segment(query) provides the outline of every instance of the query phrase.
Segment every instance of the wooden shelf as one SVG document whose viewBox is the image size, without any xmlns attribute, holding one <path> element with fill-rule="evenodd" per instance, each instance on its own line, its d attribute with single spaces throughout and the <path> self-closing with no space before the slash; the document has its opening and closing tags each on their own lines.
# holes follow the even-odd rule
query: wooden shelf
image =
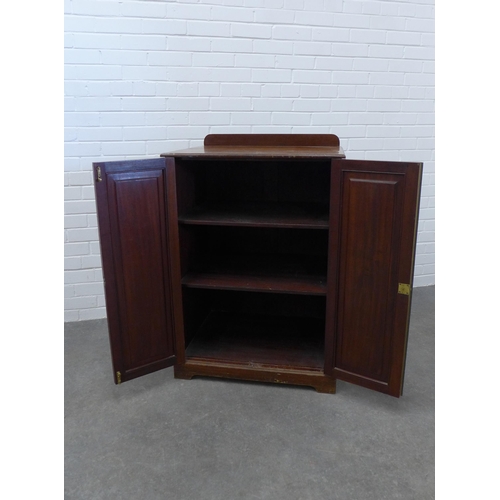
<svg viewBox="0 0 500 500">
<path fill-rule="evenodd" d="M 249 255 L 209 255 L 200 269 L 188 273 L 182 279 L 182 285 L 197 288 L 235 290 L 302 294 L 313 295 L 326 295 L 326 260 L 320 256 L 251 254 Z"/>
<path fill-rule="evenodd" d="M 185 214 L 179 215 L 178 221 L 183 224 L 232 226 L 287 228 L 328 229 L 329 217 L 327 205 L 311 203 L 291 203 L 257 202 L 255 203 L 235 203 L 213 204 L 195 207 Z"/>
<path fill-rule="evenodd" d="M 324 363 L 324 321 L 314 318 L 306 318 L 250 315 L 218 312 L 211 312 L 189 345 L 186 352 L 187 360 L 208 360 L 252 367 L 258 366 L 298 368 L 322 371 Z"/>
<path fill-rule="evenodd" d="M 182 278 L 182 284 L 194 288 L 214 289 L 244 291 L 250 291 L 318 295 L 326 295 L 326 278 L 298 278 L 276 277 L 251 276 L 239 275 L 209 274 L 191 273 Z"/>
</svg>

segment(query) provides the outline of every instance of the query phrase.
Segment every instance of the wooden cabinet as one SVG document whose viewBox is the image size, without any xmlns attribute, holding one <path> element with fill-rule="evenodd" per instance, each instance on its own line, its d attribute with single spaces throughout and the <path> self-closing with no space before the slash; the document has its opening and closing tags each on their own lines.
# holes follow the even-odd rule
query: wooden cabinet
<svg viewBox="0 0 500 500">
<path fill-rule="evenodd" d="M 420 185 L 422 164 L 414 163 L 347 160 L 335 135 L 208 135 L 202 147 L 164 154 L 161 158 L 93 164 L 111 349 L 116 384 L 174 364 L 175 377 L 210 376 L 313 386 L 320 392 L 335 392 L 336 378 L 395 396 L 402 394 Z"/>
</svg>

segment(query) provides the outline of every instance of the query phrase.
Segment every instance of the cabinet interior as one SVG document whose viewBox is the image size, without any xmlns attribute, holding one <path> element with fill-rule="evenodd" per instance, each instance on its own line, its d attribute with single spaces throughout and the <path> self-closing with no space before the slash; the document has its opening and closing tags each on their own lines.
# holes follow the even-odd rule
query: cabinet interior
<svg viewBox="0 0 500 500">
<path fill-rule="evenodd" d="M 279 366 L 322 371 L 324 363 L 324 351 L 330 184 L 330 161 L 243 161 L 200 161 L 183 159 L 176 161 L 176 174 L 186 358 L 247 366 Z"/>
<path fill-rule="evenodd" d="M 228 225 L 267 227 L 281 227 L 328 228 L 329 197 L 330 185 L 330 162 L 322 160 L 300 161 L 238 160 L 177 160 L 176 164 L 179 222 L 187 224 Z"/>
<path fill-rule="evenodd" d="M 185 324 L 186 356 L 187 360 L 199 360 L 255 366 L 281 366 L 291 368 L 314 370 L 322 370 L 324 363 L 324 345 L 326 298 L 322 296 L 305 296 L 259 292 L 248 292 L 210 289 L 186 288 L 182 289 L 185 311 Z"/>
</svg>

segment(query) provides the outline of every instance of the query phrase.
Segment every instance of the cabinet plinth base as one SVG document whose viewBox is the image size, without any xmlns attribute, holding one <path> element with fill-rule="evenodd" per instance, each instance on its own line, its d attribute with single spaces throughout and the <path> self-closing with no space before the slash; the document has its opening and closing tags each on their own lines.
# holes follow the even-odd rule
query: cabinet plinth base
<svg viewBox="0 0 500 500">
<path fill-rule="evenodd" d="M 253 381 L 285 384 L 307 386 L 314 388 L 318 393 L 336 394 L 336 379 L 319 371 L 303 369 L 285 369 L 274 367 L 255 367 L 236 365 L 226 363 L 189 360 L 184 365 L 174 365 L 174 377 L 180 379 L 190 379 L 195 376 L 202 376 Z"/>
</svg>

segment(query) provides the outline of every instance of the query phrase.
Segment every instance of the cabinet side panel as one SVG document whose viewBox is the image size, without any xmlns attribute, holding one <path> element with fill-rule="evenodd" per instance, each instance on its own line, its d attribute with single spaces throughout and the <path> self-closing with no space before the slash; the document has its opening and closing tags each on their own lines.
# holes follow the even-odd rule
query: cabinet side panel
<svg viewBox="0 0 500 500">
<path fill-rule="evenodd" d="M 388 386 L 391 373 L 395 307 L 397 284 L 399 249 L 401 234 L 401 213 L 404 191 L 404 175 L 388 173 L 354 172 L 343 172 L 340 263 L 339 280 L 338 324 L 335 351 L 335 370 L 338 374 L 352 374 L 385 392 L 383 386 Z"/>
<path fill-rule="evenodd" d="M 121 360 L 121 373 L 133 375 L 134 370 L 151 371 L 165 366 L 164 360 L 174 355 L 174 344 L 172 332 L 172 323 L 171 298 L 166 225 L 165 188 L 165 169 L 137 172 L 111 173 L 107 176 L 108 186 L 108 204 L 110 216 L 110 232 L 115 263 L 115 279 L 118 298 L 118 311 L 120 324 Z"/>
<path fill-rule="evenodd" d="M 168 252 L 170 264 L 170 276 L 172 313 L 175 348 L 176 363 L 185 363 L 185 347 L 182 296 L 180 253 L 180 246 L 178 220 L 178 209 L 177 192 L 176 167 L 174 158 L 168 157 L 165 159 L 166 165 L 167 191 L 166 195 L 167 211 L 167 226 Z"/>
</svg>

